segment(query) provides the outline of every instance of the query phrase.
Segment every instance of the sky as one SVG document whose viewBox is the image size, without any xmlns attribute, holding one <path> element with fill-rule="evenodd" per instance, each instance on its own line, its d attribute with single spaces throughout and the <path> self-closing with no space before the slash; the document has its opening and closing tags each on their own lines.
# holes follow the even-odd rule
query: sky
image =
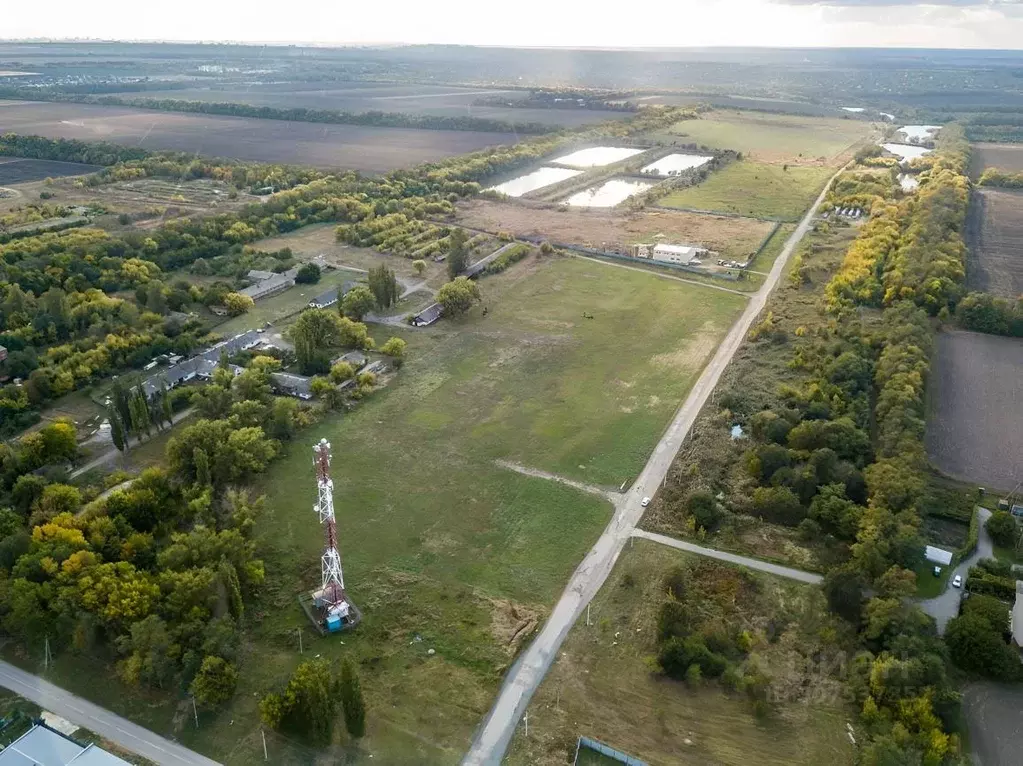
<svg viewBox="0 0 1023 766">
<path fill-rule="evenodd" d="M 773 46 L 796 47 L 866 46 L 879 47 L 1023 48 L 1023 0 L 839 0 L 648 0 L 631 13 L 629 4 L 583 0 L 517 0 L 507 5 L 476 0 L 386 0 L 385 4 L 347 0 L 307 0 L 291 5 L 275 0 L 177 0 L 153 5 L 132 0 L 52 0 L 30 3 L 7 0 L 0 19 L 0 37 L 8 39 L 39 38 L 75 38 L 347 44 L 395 42 L 530 46 L 603 47 Z"/>
</svg>

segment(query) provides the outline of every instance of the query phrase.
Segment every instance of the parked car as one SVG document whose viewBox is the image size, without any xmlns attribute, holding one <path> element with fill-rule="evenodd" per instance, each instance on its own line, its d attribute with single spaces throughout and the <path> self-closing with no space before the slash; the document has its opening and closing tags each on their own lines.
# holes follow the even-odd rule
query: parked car
<svg viewBox="0 0 1023 766">
<path fill-rule="evenodd" d="M 962 588 L 962 578 L 960 575 L 956 575 L 953 580 L 952 585 L 956 588 Z"/>
<path fill-rule="evenodd" d="M 642 507 L 647 507 L 652 499 L 649 497 L 643 497 L 641 504 Z"/>
</svg>

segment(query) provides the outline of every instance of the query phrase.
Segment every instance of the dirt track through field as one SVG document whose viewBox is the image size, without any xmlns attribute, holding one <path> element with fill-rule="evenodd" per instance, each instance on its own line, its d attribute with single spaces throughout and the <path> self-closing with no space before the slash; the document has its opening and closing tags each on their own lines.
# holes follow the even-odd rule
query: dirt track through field
<svg viewBox="0 0 1023 766">
<path fill-rule="evenodd" d="M 408 129 L 308 123 L 240 117 L 211 116 L 88 104 L 0 101 L 0 126 L 5 132 L 92 141 L 100 140 L 157 150 L 169 150 L 242 160 L 353 169 L 369 173 L 380 173 L 470 152 L 490 146 L 516 143 L 519 137 L 510 133 Z"/>
</svg>

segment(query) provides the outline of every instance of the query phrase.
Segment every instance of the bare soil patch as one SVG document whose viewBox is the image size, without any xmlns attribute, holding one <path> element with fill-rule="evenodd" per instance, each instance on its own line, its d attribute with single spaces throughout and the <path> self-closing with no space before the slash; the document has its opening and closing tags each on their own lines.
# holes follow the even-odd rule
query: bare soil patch
<svg viewBox="0 0 1023 766">
<path fill-rule="evenodd" d="M 572 209 L 558 207 L 538 208 L 513 203 L 484 200 L 475 200 L 458 206 L 457 223 L 468 227 L 493 232 L 507 232 L 520 237 L 543 237 L 553 241 L 597 248 L 621 248 L 637 242 L 663 241 L 669 243 L 701 245 L 731 258 L 745 257 L 754 252 L 773 227 L 771 223 L 754 219 L 693 213 L 682 211 L 648 210 L 634 213 Z"/>
<path fill-rule="evenodd" d="M 371 173 L 383 173 L 399 168 L 470 152 L 490 146 L 516 143 L 520 138 L 514 134 L 464 131 L 420 130 L 306 123 L 252 118 L 173 113 L 121 107 L 87 104 L 24 102 L 7 101 L 0 104 L 4 130 L 48 137 L 110 142 L 159 150 L 179 151 L 241 160 L 353 169 Z"/>
<path fill-rule="evenodd" d="M 1014 766 L 1019 763 L 1019 755 L 1023 746 L 1023 689 L 986 682 L 968 685 L 963 694 L 963 706 L 970 733 L 970 742 L 975 758 L 985 766 Z"/>
<path fill-rule="evenodd" d="M 971 168 L 978 177 L 985 168 L 997 168 L 1012 172 L 1023 172 L 1023 145 L 1017 144 L 1011 144 L 979 143 L 972 146 Z"/>
<path fill-rule="evenodd" d="M 32 159 L 11 158 L 0 164 L 0 185 L 12 185 L 51 178 L 91 174 L 101 169 L 99 166 L 85 164 Z"/>
<path fill-rule="evenodd" d="M 1020 478 L 1019 456 L 1023 454 L 1023 389 L 1019 382 L 1019 372 L 1023 367 L 1023 340 L 1012 338 L 957 331 L 940 333 L 931 378 L 926 439 L 928 454 L 935 466 L 953 478 L 973 482 L 996 489 L 1011 489 Z"/>
<path fill-rule="evenodd" d="M 972 195 L 967 228 L 967 238 L 969 245 L 969 254 L 967 264 L 967 282 L 970 289 L 988 292 L 1012 299 L 1023 293 L 1023 192 L 987 188 L 975 190 Z"/>
</svg>

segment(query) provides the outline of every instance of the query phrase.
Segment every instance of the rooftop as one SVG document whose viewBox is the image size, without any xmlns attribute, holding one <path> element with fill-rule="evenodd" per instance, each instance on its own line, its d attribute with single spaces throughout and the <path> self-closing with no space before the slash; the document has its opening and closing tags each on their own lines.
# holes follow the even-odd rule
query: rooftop
<svg viewBox="0 0 1023 766">
<path fill-rule="evenodd" d="M 128 762 L 92 744 L 83 746 L 53 730 L 41 725 L 36 725 L 31 729 L 0 752 L 0 766 L 130 766 Z"/>
</svg>

